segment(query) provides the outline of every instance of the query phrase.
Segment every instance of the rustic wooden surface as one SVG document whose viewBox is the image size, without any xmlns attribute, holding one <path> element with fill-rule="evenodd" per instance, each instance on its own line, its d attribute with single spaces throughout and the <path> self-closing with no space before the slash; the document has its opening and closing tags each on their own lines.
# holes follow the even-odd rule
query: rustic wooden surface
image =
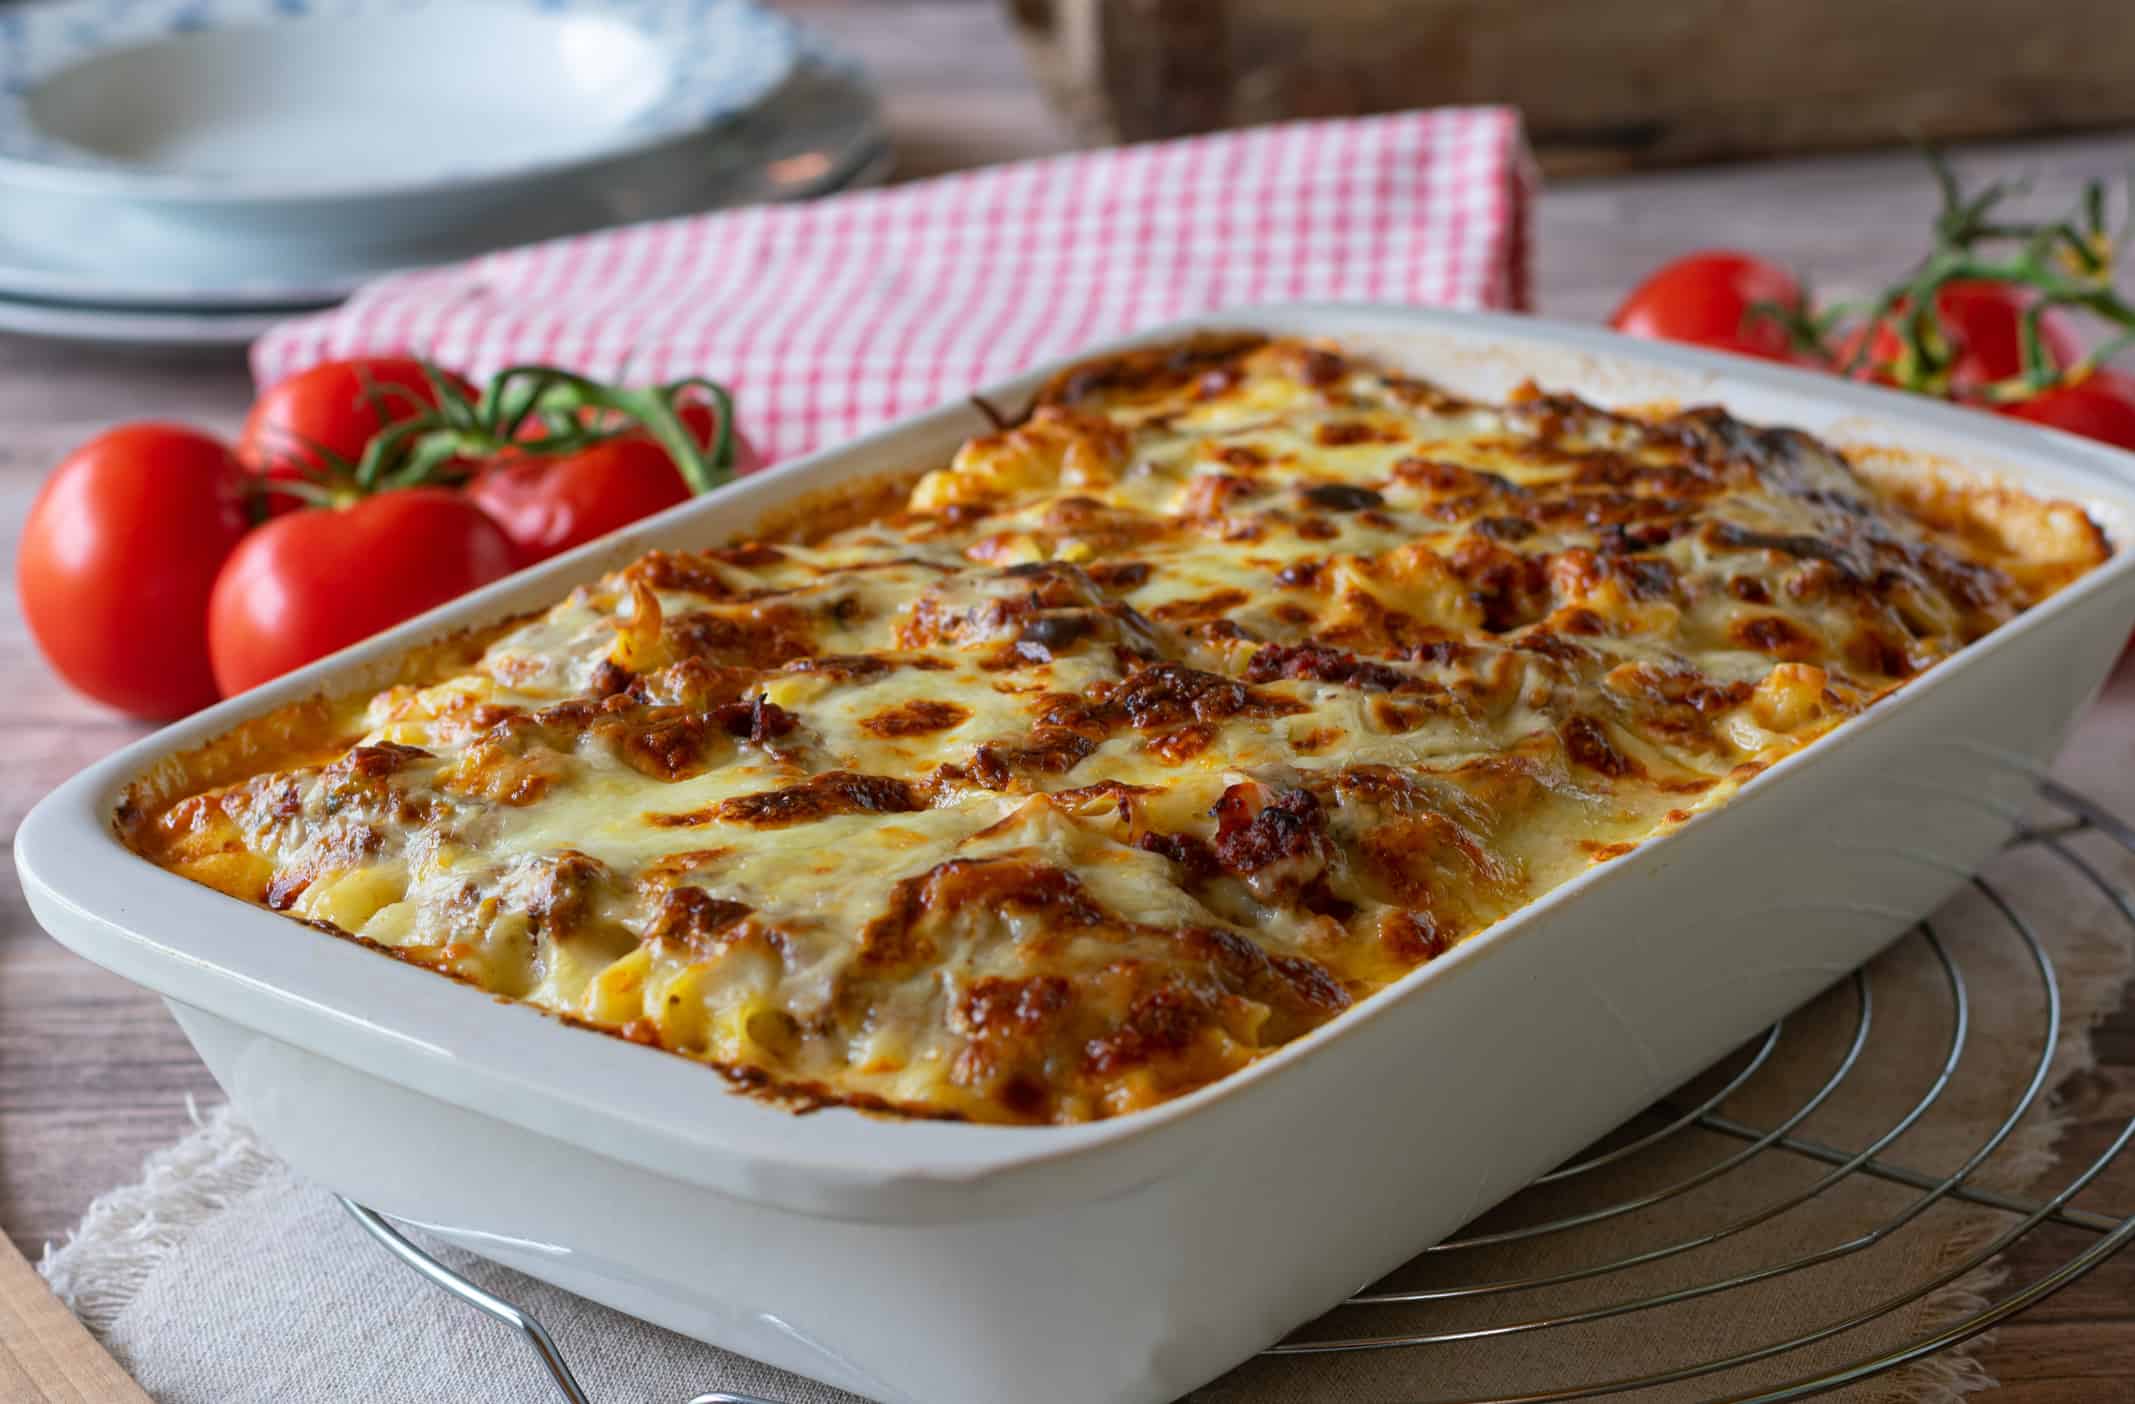
<svg viewBox="0 0 2135 1404">
<path fill-rule="evenodd" d="M 66 1232 L 96 1193 L 133 1178 L 142 1156 L 183 1134 L 188 1097 L 217 1098 L 216 1089 L 159 1002 L 65 952 L 35 928 L 8 867 L 0 873 L 0 1227 L 31 1256 Z M 1564 319 L 1599 319 L 1644 269 L 1678 251 L 1719 242 L 1756 246 L 1809 272 L 1824 289 L 1857 292 L 1914 254 L 1933 200 L 1927 177 L 1914 156 L 1896 153 L 1564 184 L 1545 193 L 1538 209 L 1540 311 Z M 998 11 L 972 0 L 799 0 L 792 5 L 835 30 L 872 62 L 886 86 L 901 168 L 908 175 L 1061 149 L 1069 138 L 1036 96 Z M 41 476 L 74 442 L 117 420 L 172 416 L 227 430 L 240 418 L 249 388 L 240 357 L 230 354 L 151 355 L 0 339 L 0 550 L 11 563 L 19 521 Z M 2084 1404 L 2135 1397 L 2135 1254 L 2129 1254 L 2004 1330 L 1987 1356 L 2009 1404 Z M 11 567 L 0 625 L 0 735 L 0 832 L 11 833 L 24 811 L 55 782 L 143 730 L 66 693 L 35 657 L 13 601 Z M 2135 1113 L 2135 999 L 2099 1033 L 2100 1070 L 2069 1090 L 2081 1120 L 2067 1147 L 2070 1158 L 2096 1154 L 2114 1122 Z M 2121 136 L 1967 152 L 1964 165 L 1978 175 L 2030 173 L 2044 192 L 2071 192 L 2082 177 L 2125 172 L 2135 145 Z M 2085 1203 L 2135 1210 L 2135 1165 L 2122 1165 Z"/>
<path fill-rule="evenodd" d="M 1081 130 L 1104 140 L 1145 140 L 1292 117 L 1332 116 L 1474 102 L 1519 104 L 1545 170 L 1566 174 L 1881 146 L 1899 132 L 1950 142 L 2116 127 L 2135 119 L 2135 30 L 2125 24 L 2124 0 L 2061 0 L 2049 6 L 2008 5 L 2004 0 L 1881 0 L 1867 24 L 1855 0 L 1668 0 L 1667 4 L 1597 5 L 1581 0 L 1243 0 L 1013 0 L 1038 73 Z"/>
</svg>

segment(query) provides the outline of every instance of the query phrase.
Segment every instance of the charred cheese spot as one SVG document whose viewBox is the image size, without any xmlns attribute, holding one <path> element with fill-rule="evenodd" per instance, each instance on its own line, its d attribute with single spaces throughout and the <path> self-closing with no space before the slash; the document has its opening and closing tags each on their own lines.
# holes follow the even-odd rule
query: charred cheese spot
<svg viewBox="0 0 2135 1404">
<path fill-rule="evenodd" d="M 1378 492 L 1368 487 L 1346 483 L 1317 483 L 1303 489 L 1301 496 L 1309 505 L 1337 512 L 1353 512 L 1382 507 L 1385 501 Z"/>
<path fill-rule="evenodd" d="M 1624 755 L 1614 744 L 1601 724 L 1589 717 L 1575 716 L 1566 721 L 1561 730 L 1567 755 L 1575 765 L 1598 772 L 1613 779 L 1634 775 L 1638 770 L 1637 762 Z"/>
<path fill-rule="evenodd" d="M 788 787 L 733 797 L 705 810 L 648 816 L 653 823 L 663 827 L 697 827 L 716 822 L 770 829 L 808 823 L 834 815 L 907 813 L 924 807 L 918 791 L 911 783 L 891 777 L 831 771 Z"/>
<path fill-rule="evenodd" d="M 653 915 L 647 936 L 651 941 L 678 943 L 698 957 L 716 954 L 721 946 L 720 936 L 736 927 L 752 911 L 746 904 L 713 896 L 696 887 L 678 887 L 667 892 Z"/>
<path fill-rule="evenodd" d="M 1799 662 L 1819 657 L 1822 651 L 1818 640 L 1799 624 L 1784 615 L 1758 614 L 1739 619 L 1730 627 L 1730 636 L 1741 646 L 1791 662 Z"/>
<path fill-rule="evenodd" d="M 889 738 L 916 736 L 949 730 L 959 725 L 972 715 L 970 709 L 956 703 L 932 699 L 913 699 L 869 715 L 860 721 L 860 727 L 874 736 Z"/>
<path fill-rule="evenodd" d="M 489 991 L 721 1070 L 736 1087 L 799 1102 L 988 1121 L 1068 1122 L 1133 1112 L 1222 1077 L 1308 1032 L 1546 892 L 1725 801 L 1739 786 L 2106 558 L 2108 545 L 2079 509 L 1879 461 L 1866 476 L 1806 434 L 1747 426 L 1714 409 L 1638 418 L 1530 386 L 1500 407 L 1474 403 L 1321 344 L 1232 335 L 1141 349 L 1056 376 L 1023 419 L 973 441 L 903 495 L 860 493 L 869 513 L 800 524 L 790 539 L 650 555 L 534 616 L 443 649 L 376 697 L 310 701 L 259 720 L 135 786 L 118 819 L 136 849 L 179 873 L 292 918 L 289 940 L 351 936 Z"/>
</svg>

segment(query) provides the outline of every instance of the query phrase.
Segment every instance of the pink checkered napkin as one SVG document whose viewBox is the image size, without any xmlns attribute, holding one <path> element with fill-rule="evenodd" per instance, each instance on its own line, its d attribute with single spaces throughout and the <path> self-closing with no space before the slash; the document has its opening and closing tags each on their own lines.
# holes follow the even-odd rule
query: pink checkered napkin
<svg viewBox="0 0 2135 1404">
<path fill-rule="evenodd" d="M 338 309 L 279 324 L 252 347 L 253 371 L 263 386 L 321 359 L 408 349 L 479 376 L 516 362 L 545 361 L 636 382 L 702 373 L 734 387 L 743 425 L 770 458 L 789 457 L 951 398 L 1055 356 L 1168 319 L 1257 301 L 1377 300 L 1478 308 L 1525 307 L 1531 165 L 1514 110 L 1473 107 L 1295 124 L 1013 164 L 793 206 L 760 207 L 638 225 L 495 253 L 464 264 L 382 278 Z"/>
</svg>

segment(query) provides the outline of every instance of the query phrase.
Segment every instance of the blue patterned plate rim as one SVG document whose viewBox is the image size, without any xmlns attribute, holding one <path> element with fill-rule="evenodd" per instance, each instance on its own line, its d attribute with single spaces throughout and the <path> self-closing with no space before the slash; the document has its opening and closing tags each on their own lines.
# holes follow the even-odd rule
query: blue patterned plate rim
<svg viewBox="0 0 2135 1404">
<path fill-rule="evenodd" d="M 462 0 L 31 0 L 21 4 L 0 3 L 0 199 L 9 182 L 69 193 L 203 205 L 391 198 L 517 181 L 623 156 L 717 126 L 742 114 L 771 94 L 790 75 L 807 45 L 798 25 L 752 0 L 481 0 L 473 6 Z M 32 96 L 48 81 L 86 62 L 196 34 L 327 20 L 479 9 L 510 15 L 585 17 L 621 24 L 649 41 L 669 64 L 666 87 L 600 146 L 400 177 L 301 178 L 278 172 L 269 179 L 234 171 L 160 170 L 106 156 L 44 131 L 32 115 Z"/>
</svg>

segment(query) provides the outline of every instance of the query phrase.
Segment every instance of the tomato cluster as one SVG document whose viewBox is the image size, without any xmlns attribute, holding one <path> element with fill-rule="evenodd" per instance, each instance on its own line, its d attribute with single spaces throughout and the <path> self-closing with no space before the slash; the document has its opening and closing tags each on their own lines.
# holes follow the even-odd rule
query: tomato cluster
<svg viewBox="0 0 2135 1404">
<path fill-rule="evenodd" d="M 723 390 L 709 402 L 677 392 L 617 391 L 541 367 L 504 372 L 481 397 L 466 380 L 409 357 L 373 357 L 325 363 L 274 385 L 254 404 L 235 447 L 187 427 L 152 422 L 118 427 L 79 447 L 50 476 L 26 518 L 18 559 L 18 589 L 31 632 L 53 668 L 80 691 L 138 717 L 175 717 L 264 682 L 498 578 L 680 502 L 728 474 L 754 471 L 758 459 L 733 426 Z M 643 424 L 629 407 L 653 405 L 662 397 Z"/>
<path fill-rule="evenodd" d="M 2067 373 L 2064 379 L 2020 396 L 1998 397 L 1998 392 L 2027 376 L 2023 327 L 2038 295 L 2022 283 L 1959 279 L 1940 284 L 1933 298 L 1936 365 L 1922 376 L 1907 335 L 1912 306 L 1905 299 L 1825 340 L 1797 278 L 1775 263 L 1736 251 L 1703 251 L 1667 263 L 1637 287 L 1612 316 L 1611 326 L 1631 335 L 1691 344 L 1916 389 L 2114 445 L 2135 450 L 2135 376 L 2083 365 L 2081 344 L 2064 321 L 2049 312 L 2037 319 L 2040 347 L 2050 371 Z"/>
</svg>

